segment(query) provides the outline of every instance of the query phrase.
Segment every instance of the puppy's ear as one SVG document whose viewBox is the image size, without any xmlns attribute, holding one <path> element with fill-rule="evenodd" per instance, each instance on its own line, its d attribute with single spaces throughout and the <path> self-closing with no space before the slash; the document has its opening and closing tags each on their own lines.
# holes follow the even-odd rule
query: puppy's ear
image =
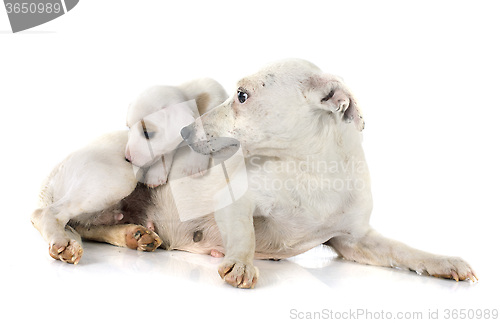
<svg viewBox="0 0 500 323">
<path fill-rule="evenodd" d="M 341 120 L 347 123 L 354 123 L 355 127 L 360 131 L 364 130 L 365 123 L 360 109 L 353 95 L 340 78 L 332 75 L 323 74 L 325 75 L 314 76 L 309 79 L 306 90 L 304 94 L 307 99 L 312 100 L 314 105 L 319 107 L 324 110 L 340 114 Z"/>
<path fill-rule="evenodd" d="M 209 93 L 205 92 L 198 94 L 197 97 L 195 99 L 198 110 L 200 115 L 204 114 L 208 109 L 208 103 L 209 103 L 211 98 Z"/>
</svg>

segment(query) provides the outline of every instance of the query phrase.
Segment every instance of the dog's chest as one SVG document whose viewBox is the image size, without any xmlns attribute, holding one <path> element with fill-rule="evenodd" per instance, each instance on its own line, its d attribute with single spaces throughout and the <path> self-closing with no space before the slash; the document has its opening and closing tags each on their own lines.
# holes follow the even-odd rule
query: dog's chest
<svg viewBox="0 0 500 323">
<path fill-rule="evenodd" d="M 310 228 L 334 226 L 344 215 L 350 212 L 360 196 L 369 188 L 366 178 L 365 170 L 360 168 L 355 160 L 335 161 L 326 162 L 309 161 L 297 162 L 265 161 L 259 165 L 253 167 L 250 171 L 250 189 L 256 203 L 257 215 L 272 217 L 275 221 L 282 222 L 292 225 L 296 222 Z"/>
</svg>

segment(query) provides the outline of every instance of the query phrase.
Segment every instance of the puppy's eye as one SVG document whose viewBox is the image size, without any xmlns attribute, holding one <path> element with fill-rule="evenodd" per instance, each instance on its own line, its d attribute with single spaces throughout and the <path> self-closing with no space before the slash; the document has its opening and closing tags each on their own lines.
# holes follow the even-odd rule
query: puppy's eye
<svg viewBox="0 0 500 323">
<path fill-rule="evenodd" d="M 146 139 L 148 140 L 153 138 L 155 134 L 155 132 L 151 132 L 145 131 L 143 133 Z"/>
<path fill-rule="evenodd" d="M 247 93 L 240 90 L 237 93 L 237 95 L 239 102 L 243 104 L 244 103 L 245 103 L 248 98 L 248 94 Z"/>
<path fill-rule="evenodd" d="M 141 123 L 144 137 L 148 140 L 154 137 L 155 133 L 156 132 L 150 131 L 148 131 L 144 120 L 141 120 Z"/>
</svg>

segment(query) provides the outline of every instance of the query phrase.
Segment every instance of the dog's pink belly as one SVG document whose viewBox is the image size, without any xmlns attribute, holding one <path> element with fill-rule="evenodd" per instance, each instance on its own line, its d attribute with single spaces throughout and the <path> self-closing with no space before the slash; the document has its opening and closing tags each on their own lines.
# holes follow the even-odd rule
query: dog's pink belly
<svg viewBox="0 0 500 323">
<path fill-rule="evenodd" d="M 321 226 L 311 231 L 306 230 L 301 226 L 289 222 L 284 224 L 276 222 L 273 218 L 260 216 L 254 218 L 254 225 L 256 242 L 255 259 L 280 259 L 292 257 L 307 251 L 323 243 L 335 235 L 331 231 Z M 183 223 L 179 229 L 187 229 L 184 233 L 179 235 L 167 249 L 181 250 L 199 254 L 205 254 L 220 258 L 224 253 L 221 237 L 214 220 L 211 218 L 206 222 L 195 226 L 191 225 L 187 222 Z M 159 236 L 165 241 L 169 241 L 172 237 L 166 236 L 162 237 L 162 231 Z M 195 232 L 189 230 L 195 227 L 197 228 Z"/>
<path fill-rule="evenodd" d="M 290 248 L 285 241 L 272 245 L 268 245 L 267 239 L 264 238 L 260 239 L 258 234 L 256 231 L 256 244 L 255 259 L 271 259 L 275 260 L 279 259 L 283 259 L 295 256 L 307 251 L 321 244 L 321 241 L 308 241 L 299 245 Z M 201 245 L 193 244 L 175 247 L 173 249 L 185 251 L 198 254 L 210 255 L 217 258 L 224 257 L 225 250 L 220 244 L 214 243 L 211 244 L 205 243 Z"/>
</svg>

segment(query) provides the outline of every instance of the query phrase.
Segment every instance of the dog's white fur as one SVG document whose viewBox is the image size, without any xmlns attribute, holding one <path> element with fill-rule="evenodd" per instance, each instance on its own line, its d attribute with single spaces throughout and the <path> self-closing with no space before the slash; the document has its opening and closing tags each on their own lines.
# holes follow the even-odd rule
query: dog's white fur
<svg viewBox="0 0 500 323">
<path fill-rule="evenodd" d="M 417 250 L 379 235 L 369 225 L 372 202 L 369 175 L 361 145 L 361 133 L 364 123 L 360 110 L 350 91 L 339 78 L 324 73 L 311 63 L 300 60 L 287 60 L 270 65 L 259 72 L 240 81 L 235 96 L 202 116 L 199 121 L 183 129 L 182 134 L 195 152 L 216 157 L 223 154 L 228 148 L 220 137 L 232 137 L 240 142 L 246 159 L 249 187 L 247 193 L 230 206 L 217 210 L 214 214 L 183 222 L 179 220 L 169 183 L 148 191 L 141 212 L 155 223 L 156 230 L 166 249 L 177 249 L 209 254 L 224 253 L 225 257 L 219 268 L 219 274 L 229 284 L 243 288 L 254 287 L 259 274 L 253 263 L 254 257 L 279 259 L 296 255 L 323 243 L 331 247 L 341 256 L 347 259 L 367 264 L 404 268 L 441 277 L 475 280 L 476 276 L 469 265 L 461 259 L 439 256 Z M 83 230 L 78 226 L 89 218 L 76 217 L 71 224 L 85 237 L 127 246 L 122 237 L 131 233 L 124 229 L 112 229 L 120 226 L 104 227 L 96 224 Z M 96 205 L 90 202 L 88 206 L 96 212 L 120 210 L 120 203 L 130 204 L 142 192 L 140 186 L 125 200 L 127 190 L 120 188 L 96 189 L 101 193 L 106 192 L 109 202 Z M 66 219 L 68 204 L 57 208 L 58 212 L 47 213 L 47 208 L 35 211 L 34 219 Z M 189 153 L 184 151 L 175 156 L 169 176 L 181 175 L 184 162 Z M 36 225 L 49 242 L 54 227 Z M 75 252 L 69 243 L 66 247 L 69 255 L 58 259 L 71 262 Z M 111 151 L 120 145 L 107 138 L 104 145 Z M 57 180 L 64 181 L 74 175 L 71 168 Z M 200 180 L 206 190 L 214 189 L 209 182 Z M 71 190 L 65 199 L 70 200 L 75 192 Z M 126 176 L 107 172 L 106 176 Z M 61 185 L 53 184 L 50 190 L 54 190 Z M 248 97 L 243 104 L 238 99 Z M 93 173 L 82 176 L 99 176 Z M 313 188 L 310 183 L 320 183 Z M 116 161 L 121 157 L 117 151 Z M 186 188 L 185 195 L 191 192 Z"/>
<path fill-rule="evenodd" d="M 247 166 L 251 185 L 246 196 L 229 207 L 215 212 L 215 217 L 223 239 L 226 256 L 218 272 L 231 285 L 249 288 L 255 284 L 257 273 L 252 263 L 255 252 L 278 258 L 295 255 L 323 243 L 332 247 L 341 257 L 362 263 L 404 268 L 433 275 L 458 279 L 475 278 L 470 266 L 461 259 L 438 256 L 413 249 L 376 233 L 369 225 L 372 202 L 370 179 L 361 144 L 361 133 L 364 123 L 360 110 L 350 91 L 340 78 L 323 73 L 311 63 L 300 60 L 287 60 L 269 66 L 239 82 L 237 94 L 220 106 L 202 116 L 200 121 L 183 130 L 183 134 L 196 152 L 215 156 L 226 148 L 218 143 L 217 137 L 230 137 L 239 140 L 248 162 Z M 214 137 L 212 141 L 199 141 L 203 136 Z M 243 94 L 248 99 L 242 104 L 238 96 Z M 319 188 L 311 188 L 310 183 L 320 183 Z M 279 190 L 271 186 L 278 182 Z"/>
</svg>

